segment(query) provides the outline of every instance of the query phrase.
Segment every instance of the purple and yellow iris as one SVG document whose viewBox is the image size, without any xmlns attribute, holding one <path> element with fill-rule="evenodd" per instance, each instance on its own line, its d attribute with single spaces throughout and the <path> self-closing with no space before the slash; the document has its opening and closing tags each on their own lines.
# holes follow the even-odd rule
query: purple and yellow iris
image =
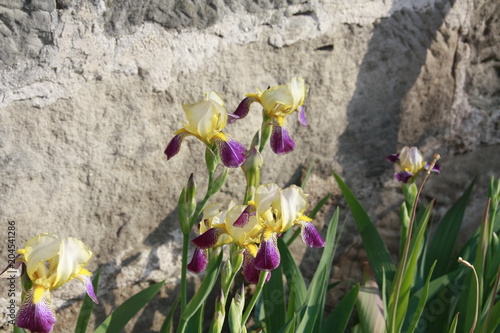
<svg viewBox="0 0 500 333">
<path fill-rule="evenodd" d="M 423 158 L 417 147 L 410 147 L 404 146 L 399 154 L 393 154 L 388 156 L 387 160 L 397 165 L 399 169 L 394 175 L 397 180 L 404 183 L 407 183 L 413 179 L 421 170 L 425 169 L 426 170 L 430 168 L 430 164 L 423 160 Z M 440 173 L 440 168 L 437 163 L 432 167 L 431 171 L 438 173 Z"/>
<path fill-rule="evenodd" d="M 208 249 L 232 242 L 245 250 L 242 273 L 249 283 L 257 283 L 260 271 L 272 271 L 280 265 L 280 255 L 277 245 L 277 238 L 293 226 L 298 225 L 301 229 L 302 240 L 310 247 L 324 247 L 324 241 L 311 223 L 311 219 L 304 215 L 307 205 L 307 196 L 301 188 L 293 185 L 284 189 L 279 188 L 276 184 L 259 185 L 255 192 L 255 198 L 246 205 L 237 205 L 231 204 L 227 211 L 221 210 L 222 205 L 215 205 L 207 207 L 200 225 L 200 231 L 201 235 L 193 240 L 197 248 L 190 265 L 197 272 L 208 263 L 206 253 L 200 256 L 200 252 Z"/>
<path fill-rule="evenodd" d="M 223 130 L 227 124 L 228 118 L 228 114 L 225 108 L 224 103 L 220 96 L 216 92 L 206 93 L 202 101 L 195 103 L 182 105 L 187 119 L 183 124 L 183 128 L 174 132 L 174 136 L 168 144 L 164 152 L 169 160 L 180 151 L 181 143 L 186 136 L 195 136 L 209 147 L 216 145 L 223 164 L 228 167 L 235 168 L 241 166 L 245 160 L 245 155 L 246 149 L 242 144 L 228 136 Z"/>
<path fill-rule="evenodd" d="M 28 329 L 33 332 L 47 333 L 51 332 L 56 321 L 55 314 L 52 308 L 50 291 L 56 289 L 75 278 L 83 282 L 90 298 L 97 304 L 98 302 L 90 278 L 92 274 L 84 268 L 92 257 L 92 253 L 82 241 L 71 237 L 60 239 L 55 235 L 50 233 L 44 233 L 28 240 L 24 248 L 19 250 L 20 257 L 18 260 L 24 263 L 27 275 L 32 282 L 32 286 L 26 293 L 17 315 L 16 326 Z"/>
<path fill-rule="evenodd" d="M 287 130 L 285 120 L 287 116 L 296 111 L 299 113 L 298 118 L 302 125 L 307 126 L 307 121 L 305 115 L 304 101 L 306 94 L 306 89 L 304 80 L 299 77 L 293 77 L 290 81 L 288 85 L 280 85 L 272 87 L 263 92 L 259 90 L 257 93 L 247 94 L 245 99 L 239 105 L 232 116 L 229 120 L 231 122 L 246 117 L 249 111 L 250 106 L 253 102 L 257 102 L 261 104 L 265 113 L 269 119 L 272 127 L 270 142 L 272 150 L 277 154 L 285 154 L 293 151 L 295 147 L 295 143 Z"/>
</svg>

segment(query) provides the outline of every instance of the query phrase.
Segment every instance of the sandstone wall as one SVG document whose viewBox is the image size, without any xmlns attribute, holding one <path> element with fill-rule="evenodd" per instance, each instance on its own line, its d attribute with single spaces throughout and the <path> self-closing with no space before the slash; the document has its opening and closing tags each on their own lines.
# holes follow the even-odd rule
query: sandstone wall
<svg viewBox="0 0 500 333">
<path fill-rule="evenodd" d="M 216 90 L 232 111 L 247 92 L 286 82 L 294 75 L 302 76 L 310 87 L 306 102 L 309 128 L 289 120 L 290 131 L 298 146 L 292 154 L 276 157 L 267 149 L 262 181 L 284 185 L 299 181 L 303 168 L 317 161 L 307 189 L 313 205 L 327 192 L 339 193 L 330 174 L 334 170 L 342 175 L 378 221 L 385 239 L 397 250 L 397 208 L 401 199 L 398 193 L 399 184 L 392 180 L 393 167 L 384 158 L 404 145 L 418 145 L 428 157 L 435 151 L 442 155 L 443 174 L 432 179 L 427 195 L 443 204 L 440 214 L 457 197 L 474 174 L 481 176 L 465 232 L 478 221 L 489 175 L 500 176 L 500 49 L 499 1 L 475 0 L 323 0 L 162 1 L 0 0 L 0 218 L 1 232 L 7 234 L 7 220 L 16 221 L 18 247 L 35 234 L 48 231 L 81 239 L 96 253 L 90 268 L 104 267 L 96 323 L 131 294 L 153 282 L 167 279 L 169 288 L 149 306 L 146 318 L 128 325 L 128 331 L 142 332 L 159 330 L 161 320 L 175 296 L 181 258 L 181 234 L 177 227 L 175 208 L 178 194 L 190 174 L 194 172 L 200 189 L 204 188 L 203 146 L 197 141 L 187 139 L 178 156 L 168 162 L 162 151 L 184 117 L 181 104 L 195 101 L 205 91 Z M 336 279 L 357 278 L 361 273 L 356 263 L 363 259 L 353 222 L 348 223 L 334 273 Z M 56 332 L 72 328 L 83 292 L 74 282 L 53 293 L 58 319 Z M 247 144 L 260 123 L 260 112 L 256 106 L 248 118 L 231 126 L 230 133 Z M 222 201 L 241 200 L 245 182 L 240 170 L 231 170 L 229 182 L 217 198 Z M 316 222 L 321 228 L 334 208 L 327 208 Z M 0 295 L 2 309 L 8 300 L 4 294 Z M 0 250 L 3 259 L 7 248 L 4 242 Z M 300 260 L 304 250 L 299 247 L 296 257 Z M 335 199 L 330 207 L 343 203 Z"/>
</svg>

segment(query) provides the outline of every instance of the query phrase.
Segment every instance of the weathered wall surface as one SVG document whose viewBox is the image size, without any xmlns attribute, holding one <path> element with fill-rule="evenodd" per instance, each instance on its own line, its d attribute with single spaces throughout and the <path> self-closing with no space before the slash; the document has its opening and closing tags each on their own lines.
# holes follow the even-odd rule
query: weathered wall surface
<svg viewBox="0 0 500 333">
<path fill-rule="evenodd" d="M 341 174 L 378 220 L 384 237 L 397 248 L 397 228 L 398 184 L 391 179 L 393 168 L 384 159 L 403 145 L 419 145 L 428 158 L 434 151 L 443 155 L 443 174 L 432 179 L 428 194 L 446 205 L 456 199 L 473 174 L 481 174 L 474 207 L 481 207 L 488 176 L 498 173 L 500 146 L 500 81 L 499 2 L 482 0 L 449 0 L 385 1 L 351 0 L 175 1 L 0 0 L 0 217 L 4 235 L 8 220 L 16 221 L 18 247 L 35 234 L 48 231 L 80 238 L 96 253 L 90 269 L 103 265 L 98 323 L 110 309 L 153 281 L 166 279 L 171 289 L 149 307 L 147 319 L 128 325 L 128 331 L 156 331 L 177 290 L 173 289 L 179 278 L 181 235 L 177 227 L 175 208 L 178 194 L 191 172 L 195 174 L 200 189 L 204 188 L 203 146 L 195 140 L 186 140 L 179 155 L 168 162 L 162 153 L 174 130 L 178 129 L 184 116 L 180 105 L 194 101 L 205 91 L 216 90 L 232 111 L 247 92 L 286 82 L 295 74 L 304 77 L 310 89 L 306 102 L 309 127 L 305 129 L 289 119 L 290 130 L 298 146 L 291 155 L 277 157 L 266 150 L 262 181 L 284 185 L 299 180 L 302 168 L 317 160 L 308 190 L 313 205 L 326 192 L 338 193 L 331 176 L 332 169 Z M 360 272 L 354 263 L 363 259 L 352 222 L 348 227 L 335 271 L 335 278 L 356 278 Z M 56 332 L 72 326 L 83 291 L 72 283 L 53 293 L 59 319 Z M 249 118 L 230 126 L 229 132 L 248 145 L 261 120 L 256 106 Z M 239 170 L 231 170 L 229 182 L 217 198 L 225 202 L 232 198 L 241 200 L 245 181 Z M 477 223 L 478 215 L 470 214 L 469 224 Z M 6 295 L 0 295 L 0 305 L 7 303 Z M 7 246 L 1 246 L 0 252 L 4 259 Z"/>
</svg>

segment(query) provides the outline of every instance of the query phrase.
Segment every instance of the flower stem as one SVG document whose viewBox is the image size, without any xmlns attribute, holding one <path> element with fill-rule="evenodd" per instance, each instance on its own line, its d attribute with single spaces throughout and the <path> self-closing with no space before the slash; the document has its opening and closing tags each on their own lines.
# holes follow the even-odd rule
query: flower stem
<svg viewBox="0 0 500 333">
<path fill-rule="evenodd" d="M 181 277 L 181 313 L 183 313 L 186 307 L 187 283 L 187 259 L 188 253 L 189 239 L 189 235 L 183 235 L 183 243 L 182 256 Z"/>
<path fill-rule="evenodd" d="M 475 313 L 474 320 L 472 326 L 469 333 L 473 333 L 475 329 L 477 323 L 479 308 L 479 281 L 477 273 L 473 265 L 459 257 L 458 262 L 472 269 L 472 270 L 474 274 L 476 285 L 476 300 Z"/>
<path fill-rule="evenodd" d="M 241 325 L 242 327 L 245 326 L 258 298 L 259 298 L 260 294 L 262 290 L 268 275 L 268 271 L 261 271 L 256 289 L 246 308 L 242 318 Z"/>
<path fill-rule="evenodd" d="M 397 332 L 396 323 L 397 318 L 396 313 L 398 309 L 398 304 L 400 292 L 401 291 L 402 279 L 407 263 L 411 240 L 412 232 L 416 216 L 416 210 L 418 205 L 418 201 L 424 185 L 437 161 L 441 156 L 438 154 L 434 154 L 433 160 L 428 169 L 421 184 L 420 185 L 414 202 L 412 208 L 408 232 L 404 249 L 400 264 L 398 267 L 397 274 L 395 282 L 394 296 L 393 300 L 392 311 L 390 311 L 391 318 L 390 328 L 389 332 Z"/>
</svg>

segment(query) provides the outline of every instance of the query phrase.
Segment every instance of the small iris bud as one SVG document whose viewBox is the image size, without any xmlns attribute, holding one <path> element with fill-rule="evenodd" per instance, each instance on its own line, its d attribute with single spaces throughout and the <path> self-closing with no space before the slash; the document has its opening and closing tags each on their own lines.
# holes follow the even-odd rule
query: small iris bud
<svg viewBox="0 0 500 333">
<path fill-rule="evenodd" d="M 232 253 L 230 258 L 232 269 L 236 272 L 240 270 L 242 266 L 244 257 L 244 250 L 242 249 L 238 249 L 240 250 L 237 250 Z"/>
<path fill-rule="evenodd" d="M 243 163 L 242 168 L 246 178 L 247 184 L 251 186 L 257 187 L 259 184 L 260 178 L 259 180 L 260 171 L 262 167 L 264 162 L 262 156 L 256 147 L 252 147 L 247 153 L 247 157 L 245 162 Z"/>
<path fill-rule="evenodd" d="M 210 147 L 207 146 L 205 153 L 205 159 L 207 167 L 210 173 L 212 174 L 214 173 L 216 168 L 220 161 L 220 158 L 218 152 L 217 154 L 217 149 L 215 144 Z"/>
<path fill-rule="evenodd" d="M 194 174 L 192 173 L 189 178 L 187 184 L 185 188 L 185 196 L 186 208 L 188 212 L 188 216 L 190 217 L 194 214 L 197 205 L 195 196 L 196 194 L 196 184 L 194 180 Z"/>
</svg>

